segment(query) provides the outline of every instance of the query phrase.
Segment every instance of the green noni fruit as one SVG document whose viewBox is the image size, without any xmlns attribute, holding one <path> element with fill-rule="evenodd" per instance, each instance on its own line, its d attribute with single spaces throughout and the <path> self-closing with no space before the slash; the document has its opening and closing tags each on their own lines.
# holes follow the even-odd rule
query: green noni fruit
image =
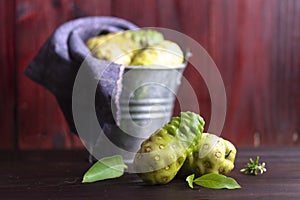
<svg viewBox="0 0 300 200">
<path fill-rule="evenodd" d="M 164 41 L 155 44 L 141 51 L 135 55 L 130 65 L 137 65 L 135 66 L 144 65 L 153 65 L 172 66 L 177 66 L 183 63 L 184 61 L 184 56 L 182 51 L 180 47 L 174 42 L 168 40 L 164 40 Z"/>
<path fill-rule="evenodd" d="M 179 116 L 171 118 L 171 121 L 159 129 L 141 144 L 141 147 L 135 156 L 133 165 L 135 170 L 144 182 L 154 185 L 157 184 L 165 184 L 169 182 L 174 178 L 186 159 L 187 156 L 195 149 L 197 138 L 201 138 L 202 131 L 205 123 L 202 117 L 192 112 L 181 112 Z"/>
<path fill-rule="evenodd" d="M 193 151 L 188 155 L 186 160 L 181 170 L 180 169 L 180 174 L 185 175 L 193 173 L 197 176 L 199 176 L 210 173 L 224 174 L 228 174 L 234 167 L 234 162 L 236 154 L 236 149 L 232 143 L 224 139 L 213 134 L 207 133 L 203 133 L 202 136 L 197 143 L 197 145 Z"/>
<path fill-rule="evenodd" d="M 164 38 L 163 34 L 157 31 L 148 29 L 146 30 L 140 29 L 142 30 L 129 30 L 124 32 L 124 36 L 130 40 L 134 41 L 134 42 L 142 48 L 147 48 L 147 47 L 158 43 L 163 41 L 164 39 Z"/>
<path fill-rule="evenodd" d="M 137 53 L 150 45 L 153 45 L 160 42 L 164 40 L 163 35 L 159 32 L 152 30 L 131 30 L 129 31 L 110 33 L 93 37 L 87 40 L 86 45 L 95 57 L 117 63 L 119 64 L 128 65 L 132 62 L 132 59 L 135 55 Z"/>
</svg>

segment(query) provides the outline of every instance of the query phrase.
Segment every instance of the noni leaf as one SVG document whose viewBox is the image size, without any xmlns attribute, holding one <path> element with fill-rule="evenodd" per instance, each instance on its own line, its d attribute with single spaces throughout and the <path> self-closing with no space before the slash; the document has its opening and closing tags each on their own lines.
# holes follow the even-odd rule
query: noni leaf
<svg viewBox="0 0 300 200">
<path fill-rule="evenodd" d="M 197 185 L 208 188 L 217 189 L 221 189 L 225 188 L 228 189 L 232 189 L 241 188 L 241 187 L 234 179 L 220 174 L 210 173 L 211 174 L 206 174 L 202 176 L 195 179 L 193 175 L 188 176 L 186 180 L 191 188 L 193 188 L 193 183 L 195 183 Z"/>
<path fill-rule="evenodd" d="M 93 182 L 112 178 L 116 178 L 121 176 L 124 174 L 124 170 L 128 167 L 124 164 L 122 157 L 119 155 L 115 155 L 117 156 L 107 157 L 103 158 L 97 161 L 84 175 L 82 182 L 83 183 Z"/>
</svg>

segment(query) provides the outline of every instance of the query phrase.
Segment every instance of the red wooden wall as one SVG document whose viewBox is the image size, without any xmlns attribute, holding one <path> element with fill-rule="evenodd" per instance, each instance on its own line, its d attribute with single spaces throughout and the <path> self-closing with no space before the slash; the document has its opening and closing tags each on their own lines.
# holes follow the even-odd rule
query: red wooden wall
<svg viewBox="0 0 300 200">
<path fill-rule="evenodd" d="M 19 148 L 23 149 L 46 148 L 75 148 L 82 147 L 79 139 L 70 132 L 56 101 L 52 94 L 23 75 L 23 71 L 49 35 L 60 25 L 68 20 L 84 16 L 99 15 L 109 15 L 124 18 L 142 27 L 152 26 L 170 28 L 188 35 L 199 42 L 210 54 L 219 68 L 225 85 L 227 96 L 227 114 L 222 136 L 228 138 L 238 146 L 267 145 L 299 145 L 300 116 L 300 1 L 296 0 L 191 0 L 187 1 L 175 0 L 46 0 L 0 0 L 0 65 L 0 148 Z M 193 88 L 197 91 L 202 91 L 197 93 L 202 114 L 206 119 L 210 119 L 210 101 L 208 92 L 203 81 L 200 76 L 195 76 L 192 67 L 188 67 L 184 75 L 191 80 Z"/>
</svg>

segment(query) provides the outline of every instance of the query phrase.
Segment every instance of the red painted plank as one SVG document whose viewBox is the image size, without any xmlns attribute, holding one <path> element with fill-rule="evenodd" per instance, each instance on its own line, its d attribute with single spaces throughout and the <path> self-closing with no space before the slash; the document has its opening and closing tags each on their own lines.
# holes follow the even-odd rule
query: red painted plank
<svg viewBox="0 0 300 200">
<path fill-rule="evenodd" d="M 276 130 L 274 130 L 277 125 L 270 120 L 271 118 L 273 107 L 270 103 L 272 100 L 272 96 L 270 91 L 272 90 L 271 75 L 273 70 L 277 68 L 278 63 L 272 63 L 271 54 L 274 47 L 271 43 L 276 43 L 277 41 L 272 41 L 272 36 L 274 32 L 274 29 L 278 21 L 276 21 L 276 15 L 277 15 L 274 3 L 270 2 L 266 4 L 262 1 L 252 3 L 258 4 L 255 9 L 254 6 L 249 5 L 247 6 L 254 9 L 250 10 L 255 18 L 254 20 L 250 15 L 248 21 L 256 21 L 253 27 L 259 27 L 255 29 L 253 41 L 257 41 L 253 45 L 253 55 L 252 59 L 253 67 L 253 72 L 255 75 L 253 78 L 253 92 L 252 96 L 253 102 L 254 124 L 256 133 L 259 134 L 260 139 L 262 145 L 266 145 L 275 144 L 278 137 L 276 134 Z M 289 143 L 286 139 L 285 141 L 281 141 L 281 143 Z M 288 134 L 288 130 L 286 133 Z"/>
<path fill-rule="evenodd" d="M 90 1 L 82 0 L 69 0 L 68 3 L 72 5 L 73 9 L 73 13 L 74 17 L 85 16 L 107 16 L 111 14 L 111 0 L 88 0 Z"/>
<path fill-rule="evenodd" d="M 257 73 L 255 69 L 256 66 L 266 67 L 268 66 L 261 66 L 262 64 L 260 59 L 256 59 L 256 57 L 260 56 L 260 50 L 265 48 L 261 42 L 257 42 L 261 33 L 262 28 L 262 24 L 260 24 L 263 19 L 260 15 L 260 2 L 256 1 L 236 1 L 236 16 L 231 16 L 237 19 L 237 25 L 235 31 L 236 37 L 236 51 L 234 57 L 236 60 L 234 67 L 229 71 L 237 73 L 228 78 L 228 83 L 232 89 L 228 95 L 229 110 L 228 111 L 228 123 L 227 130 L 224 130 L 225 134 L 228 133 L 233 135 L 233 141 L 240 145 L 254 145 L 254 136 L 256 129 L 254 122 L 256 117 L 254 99 L 258 97 L 254 94 L 255 81 Z M 266 75 L 261 69 L 262 76 Z"/>
<path fill-rule="evenodd" d="M 153 0 L 142 1 L 138 0 L 126 0 L 128 1 L 120 0 L 112 0 L 111 9 L 111 14 L 114 16 L 126 19 L 141 27 L 153 27 L 157 26 L 157 1 Z"/>
<path fill-rule="evenodd" d="M 179 1 L 173 0 L 165 0 L 163 1 L 157 1 L 157 25 L 160 27 L 167 28 L 175 30 L 180 31 L 180 17 L 181 7 L 179 3 L 176 3 Z"/>
<path fill-rule="evenodd" d="M 209 33 L 209 46 L 208 50 L 217 65 L 222 77 L 225 86 L 227 99 L 227 113 L 224 128 L 221 136 L 231 140 L 234 144 L 239 145 L 251 144 L 252 140 L 251 136 L 253 133 L 251 122 L 250 108 L 249 95 L 250 89 L 247 84 L 248 79 L 251 75 L 246 71 L 248 68 L 242 64 L 244 58 L 239 59 L 240 55 L 244 52 L 241 48 L 243 44 L 239 39 L 239 33 L 246 33 L 245 26 L 238 20 L 244 20 L 244 11 L 242 6 L 239 1 L 232 1 L 211 1 L 209 20 L 210 18 Z"/>
<path fill-rule="evenodd" d="M 15 43 L 14 39 L 15 31 L 15 25 L 14 21 L 15 17 L 15 1 L 0 1 L 0 59 L 0 99 L 0 127 L 1 133 L 0 144 L 0 148 L 15 148 L 17 140 L 16 135 L 16 118 L 15 114 L 16 92 L 16 79 L 15 75 L 16 71 L 15 54 Z"/>
<path fill-rule="evenodd" d="M 57 149 L 65 147 L 66 139 L 64 136 L 66 124 L 63 120 L 57 104 L 53 96 L 42 87 L 33 82 L 23 75 L 23 71 L 37 52 L 46 39 L 62 21 L 55 19 L 57 16 L 54 9 L 49 1 L 40 2 L 36 1 L 17 1 L 17 33 L 16 37 L 17 43 L 18 70 L 19 100 L 18 98 L 19 128 L 20 142 L 19 144 L 21 149 L 38 148 L 52 148 L 55 144 Z M 61 139 L 61 143 L 57 142 Z M 65 17 L 59 16 L 63 19 Z"/>
<path fill-rule="evenodd" d="M 209 1 L 207 0 L 201 1 L 193 0 L 188 3 L 184 1 L 175 1 L 175 5 L 176 11 L 173 18 L 178 20 L 178 30 L 184 34 L 190 37 L 197 42 L 207 50 L 208 46 L 209 26 L 209 19 L 208 21 L 209 13 Z M 204 118 L 206 122 L 205 130 L 207 130 L 211 115 L 211 106 L 210 99 L 207 87 L 203 79 L 197 70 L 197 66 L 190 65 L 185 69 L 184 76 L 188 81 L 197 97 L 198 102 L 195 104 L 192 98 L 188 98 L 190 97 L 189 91 L 182 87 L 179 88 L 178 95 L 184 97 L 185 97 L 185 101 L 189 110 L 194 111 L 200 110 L 200 113 Z M 178 112 L 179 108 L 176 103 L 175 112 Z M 197 52 L 191 52 L 193 56 L 197 56 Z M 164 13 L 164 9 L 162 9 L 160 13 Z M 167 14 L 166 17 L 170 18 Z M 165 20 L 160 20 L 163 22 Z M 164 15 L 161 16 L 164 17 Z"/>
<path fill-rule="evenodd" d="M 299 92 L 300 78 L 299 68 L 300 64 L 299 54 L 300 50 L 300 2 L 296 0 L 284 1 L 247 0 L 243 1 L 235 0 L 192 0 L 188 1 L 168 0 L 164 1 L 114 0 L 89 1 L 77 0 L 52 1 L 22 0 L 17 0 L 16 17 L 16 49 L 11 48 L 14 42 L 14 17 L 6 19 L 14 10 L 9 11 L 3 8 L 8 5 L 12 6 L 11 1 L 1 1 L 1 27 L 10 27 L 0 34 L 1 45 L 7 46 L 0 49 L 0 56 L 6 59 L 0 61 L 2 65 L 0 79 L 1 94 L 0 98 L 1 114 L 1 120 L 0 127 L 5 133 L 0 141 L 0 147 L 8 148 L 13 146 L 11 137 L 16 133 L 13 129 L 14 121 L 14 109 L 16 108 L 18 119 L 18 131 L 20 135 L 20 148 L 70 148 L 81 145 L 80 141 L 70 132 L 54 97 L 46 90 L 23 75 L 23 71 L 46 39 L 59 25 L 73 18 L 90 15 L 111 15 L 124 18 L 140 26 L 160 26 L 175 29 L 188 35 L 201 44 L 210 54 L 216 63 L 222 75 L 227 93 L 228 107 L 225 125 L 222 135 L 231 140 L 238 146 L 249 146 L 254 144 L 255 133 L 260 132 L 260 145 L 284 145 L 299 144 L 299 140 L 300 108 L 300 96 Z M 197 94 L 201 112 L 209 124 L 210 112 L 210 100 L 208 91 L 202 78 L 190 64 L 184 74 L 190 82 Z M 18 82 L 18 93 L 13 89 L 16 81 Z M 15 74 L 14 70 L 17 70 L 17 79 L 14 78 Z M 180 109 L 177 103 L 175 113 Z M 188 98 L 189 94 L 180 91 Z M 17 69 L 13 67 L 16 63 Z"/>
<path fill-rule="evenodd" d="M 299 13 L 300 9 L 300 5 L 299 1 L 276 1 L 273 5 L 273 7 L 276 11 L 276 15 L 274 15 L 273 21 L 277 21 L 273 28 L 272 41 L 271 48 L 272 48 L 270 56 L 271 65 L 269 90 L 270 92 L 270 99 L 269 103 L 270 107 L 268 119 L 269 118 L 271 125 L 268 130 L 268 134 L 266 135 L 265 140 L 271 140 L 276 134 L 273 144 L 292 144 L 293 140 L 293 134 L 299 130 L 300 114 L 299 101 L 297 103 L 297 98 L 299 99 L 299 87 L 300 71 L 300 62 L 299 55 L 300 45 L 299 41 L 300 35 L 300 17 Z"/>
<path fill-rule="evenodd" d="M 223 131 L 223 135 L 239 145 L 253 145 L 255 134 L 260 133 L 260 145 L 290 145 L 293 143 L 292 139 L 299 129 L 299 103 L 296 102 L 299 97 L 298 85 L 294 83 L 299 82 L 299 38 L 299 18 L 299 6 L 297 6 L 297 1 L 272 1 L 254 0 L 252 1 L 229 1 L 212 1 L 211 16 L 210 48 L 209 49 L 220 70 L 223 77 L 226 88 L 228 100 L 228 109 L 226 123 Z"/>
<path fill-rule="evenodd" d="M 49 91 L 33 82 L 23 75 L 23 71 L 38 51 L 41 46 L 50 34 L 60 25 L 65 22 L 74 18 L 90 15 L 108 15 L 110 12 L 110 1 L 89 1 L 88 6 L 86 5 L 86 1 L 47 1 L 17 0 L 17 31 L 16 35 L 17 47 L 16 51 L 18 60 L 18 83 L 19 87 L 18 94 L 19 97 L 18 102 L 19 129 L 20 141 L 19 145 L 21 149 L 45 148 L 65 148 L 82 147 L 80 140 L 69 131 L 67 124 L 54 97 Z"/>
</svg>

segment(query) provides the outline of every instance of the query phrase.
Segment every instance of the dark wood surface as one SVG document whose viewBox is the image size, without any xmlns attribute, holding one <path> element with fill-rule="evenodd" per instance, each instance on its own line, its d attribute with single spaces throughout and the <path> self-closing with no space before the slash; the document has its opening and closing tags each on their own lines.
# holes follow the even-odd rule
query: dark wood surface
<svg viewBox="0 0 300 200">
<path fill-rule="evenodd" d="M 181 32 L 193 38 L 207 50 L 217 65 L 224 81 L 227 97 L 227 112 L 223 135 L 239 146 L 260 145 L 288 145 L 299 144 L 300 118 L 300 95 L 299 91 L 300 79 L 299 67 L 300 63 L 299 55 L 300 49 L 300 0 L 294 0 L 191 0 L 187 1 L 173 0 L 166 0 L 162 1 L 152 0 L 143 1 L 137 0 L 22 0 L 0 0 L 0 7 L 0 106 L 0 128 L 1 132 L 0 148 L 41 149 L 63 148 L 68 149 L 82 146 L 79 140 L 70 132 L 58 105 L 51 93 L 24 76 L 23 71 L 37 53 L 39 49 L 52 32 L 62 24 L 72 19 L 87 16 L 114 16 L 126 19 L 142 27 L 165 27 Z M 201 113 L 209 124 L 211 108 L 208 91 L 200 75 L 189 65 L 184 76 L 189 80 L 197 95 Z M 190 104 L 190 110 L 194 110 L 195 104 Z M 179 107 L 177 105 L 174 112 L 178 112 Z"/>
<path fill-rule="evenodd" d="M 174 200 L 179 199 L 195 199 L 199 200 L 204 199 L 233 199 L 246 200 L 250 199 L 281 200 L 299 199 L 300 195 L 300 147 L 285 147 L 279 148 L 271 147 L 269 148 L 246 148 L 238 149 L 238 154 L 235 165 L 235 170 L 228 175 L 236 179 L 242 187 L 241 189 L 229 190 L 223 189 L 217 190 L 202 188 L 197 186 L 193 189 L 188 188 L 184 180 L 177 179 L 166 185 L 158 186 L 150 186 L 146 185 L 134 174 L 126 174 L 120 178 L 108 180 L 87 184 L 82 184 L 81 179 L 83 174 L 91 166 L 87 161 L 88 152 L 82 151 L 30 151 L 22 152 L 0 151 L 0 199 L 119 199 L 162 199 L 166 200 L 170 199 Z M 267 173 L 257 176 L 251 176 L 242 174 L 238 171 L 247 162 L 250 157 L 254 157 L 257 155 L 261 156 L 261 161 L 267 162 Z"/>
</svg>

